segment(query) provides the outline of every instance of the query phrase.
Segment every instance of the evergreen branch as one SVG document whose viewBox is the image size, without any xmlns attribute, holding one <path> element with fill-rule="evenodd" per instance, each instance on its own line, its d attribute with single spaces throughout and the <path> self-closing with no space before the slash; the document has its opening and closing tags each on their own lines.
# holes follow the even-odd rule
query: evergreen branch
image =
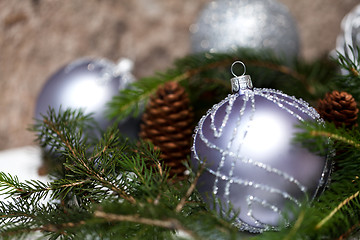
<svg viewBox="0 0 360 240">
<path fill-rule="evenodd" d="M 334 209 L 323 219 L 315 226 L 315 229 L 319 229 L 327 222 L 343 207 L 348 204 L 348 203 L 359 195 L 360 191 L 358 191 L 352 195 L 351 196 L 347 198 L 343 201 Z"/>
<path fill-rule="evenodd" d="M 315 90 L 314 87 L 309 84 L 307 80 L 307 76 L 293 69 L 288 66 L 276 63 L 271 62 L 259 61 L 258 60 L 252 61 L 247 61 L 247 62 L 252 65 L 269 69 L 279 72 L 292 77 L 293 78 L 297 80 L 302 84 L 303 84 L 310 94 L 315 94 Z"/>
<path fill-rule="evenodd" d="M 86 117 L 75 112 L 66 112 L 57 115 L 50 109 L 50 116 L 38 124 L 40 142 L 52 147 L 65 162 L 62 178 L 44 186 L 39 181 L 20 183 L 16 178 L 9 175 L 7 180 L 0 184 L 1 191 L 18 194 L 23 197 L 14 199 L 16 204 L 0 203 L 0 237 L 13 232 L 14 237 L 23 236 L 22 231 L 39 231 L 52 238 L 69 238 L 88 239 L 92 236 L 114 239 L 125 233 L 127 239 L 134 238 L 141 239 L 150 236 L 157 239 L 166 239 L 176 231 L 182 231 L 196 239 L 235 239 L 241 235 L 233 223 L 237 217 L 238 209 L 219 203 L 220 207 L 209 212 L 195 188 L 202 169 L 188 182 L 177 184 L 170 184 L 158 161 L 159 154 L 152 147 L 146 148 L 145 145 L 122 141 L 114 127 L 106 132 L 97 144 L 86 140 Z M 155 92 L 158 87 L 168 81 L 178 81 L 190 89 L 195 89 L 195 93 L 189 93 L 192 102 L 197 102 L 203 94 L 215 90 L 211 96 L 212 102 L 219 92 L 228 94 L 228 90 L 219 79 L 230 79 L 229 67 L 233 61 L 240 59 L 246 63 L 254 79 L 260 87 L 269 87 L 269 81 L 278 89 L 282 87 L 314 96 L 319 93 L 319 84 L 334 73 L 322 64 L 308 65 L 298 62 L 288 65 L 266 54 L 260 56 L 241 51 L 234 54 L 210 54 L 190 56 L 175 62 L 175 68 L 151 78 L 145 78 L 134 84 L 134 88 L 125 90 L 114 100 L 115 116 L 119 113 L 125 115 L 135 110 Z M 277 232 L 267 232 L 257 235 L 256 239 L 269 240 L 277 240 L 334 238 L 345 232 L 340 239 L 358 226 L 359 212 L 359 182 L 350 182 L 360 170 L 357 160 L 360 155 L 359 130 L 354 128 L 352 132 L 339 129 L 327 124 L 323 127 L 306 123 L 300 139 L 312 146 L 315 151 L 322 146 L 326 149 L 330 147 L 326 144 L 330 137 L 341 150 L 348 150 L 337 164 L 342 168 L 334 173 L 332 177 L 333 181 L 318 201 L 312 201 L 313 206 L 306 205 L 286 216 L 293 216 L 299 212 L 292 228 L 282 228 Z M 41 195 L 53 191 L 52 198 L 63 197 L 62 202 L 55 201 L 50 205 L 42 205 L 37 201 Z M 342 224 L 338 228 L 334 227 L 340 220 Z M 351 80 L 355 79 L 356 72 L 351 74 Z M 351 66 L 357 71 L 357 66 Z M 356 82 L 352 86 L 360 85 Z"/>
<path fill-rule="evenodd" d="M 174 210 L 178 213 L 182 210 L 185 205 L 186 201 L 190 196 L 195 189 L 196 187 L 196 185 L 205 167 L 205 161 L 200 167 L 200 168 L 197 173 L 195 177 L 187 191 L 185 195 L 180 201 Z"/>
<path fill-rule="evenodd" d="M 63 188 L 72 187 L 85 184 L 86 183 L 91 182 L 88 180 L 82 180 L 84 181 L 80 181 L 71 183 L 58 186 L 55 188 L 49 187 L 44 189 L 47 190 L 54 190 L 58 188 Z"/>
<path fill-rule="evenodd" d="M 9 230 L 9 226 L 14 226 L 12 227 L 18 228 L 19 226 L 26 225 L 26 229 L 34 224 L 31 223 L 43 215 L 39 215 L 39 211 L 52 211 L 51 207 L 46 208 L 37 206 L 32 202 L 24 200 L 21 198 L 15 198 L 10 202 L 0 202 L 0 224 L 1 222 L 0 235 Z"/>
<path fill-rule="evenodd" d="M 84 180 L 66 183 L 63 183 L 61 182 L 65 180 L 59 180 L 57 181 L 51 182 L 49 187 L 42 189 L 38 189 L 35 191 L 53 191 L 52 198 L 55 198 L 59 196 L 61 194 L 59 193 L 68 192 L 71 190 L 75 187 L 76 187 L 90 183 L 90 180 Z M 67 195 L 65 194 L 66 195 L 62 196 L 63 198 Z"/>
<path fill-rule="evenodd" d="M 352 226 L 344 233 L 339 237 L 335 240 L 343 240 L 348 238 L 350 234 L 360 226 L 360 223 L 358 223 Z"/>
<path fill-rule="evenodd" d="M 126 89 L 119 93 L 119 95 L 114 97 L 114 99 L 108 104 L 116 113 L 108 113 L 109 118 L 115 118 L 119 120 L 132 113 L 136 114 L 137 113 L 136 109 L 138 109 L 140 105 L 145 103 L 149 97 L 153 95 L 156 92 L 157 88 L 164 84 L 166 82 L 162 79 L 155 79 L 157 78 L 151 79 L 145 78 L 139 81 L 132 84 L 134 89 Z M 179 82 L 183 80 L 188 78 L 190 72 L 186 72 L 182 74 L 177 76 L 173 76 L 167 81 L 172 81 Z M 149 87 L 146 82 L 150 81 L 155 84 Z M 125 95 L 129 98 L 124 98 Z"/>
<path fill-rule="evenodd" d="M 104 145 L 100 151 L 96 151 L 98 152 L 93 156 L 89 158 L 89 161 L 93 161 L 93 160 L 98 158 L 108 150 L 110 146 L 114 139 L 115 141 L 116 137 L 115 133 L 111 133 L 109 137 L 107 139 L 106 145 L 105 143 Z"/>
<path fill-rule="evenodd" d="M 110 222 L 115 221 L 126 221 L 130 222 L 143 224 L 156 226 L 166 228 L 172 229 L 174 230 L 179 228 L 175 227 L 179 225 L 179 224 L 177 220 L 173 219 L 163 220 L 159 220 L 147 218 L 143 218 L 136 215 L 123 215 L 108 213 L 103 212 L 98 210 L 94 212 L 94 216 L 96 217 L 105 219 L 105 220 Z"/>
<path fill-rule="evenodd" d="M 69 140 L 64 134 L 64 132 L 62 132 L 57 128 L 57 124 L 54 123 L 54 122 L 47 120 L 49 119 L 44 119 L 44 124 L 46 125 L 58 136 L 62 143 L 64 143 L 66 147 L 70 152 L 74 159 L 75 159 L 81 163 L 82 165 L 86 170 L 88 174 L 92 174 L 92 172 L 90 168 L 88 166 L 83 160 L 82 158 L 77 155 L 79 155 Z"/>
<path fill-rule="evenodd" d="M 157 169 L 158 169 L 158 171 L 161 177 L 165 176 L 164 175 L 163 170 L 159 161 L 158 160 L 155 164 Z"/>
<path fill-rule="evenodd" d="M 118 186 L 108 181 L 102 177 L 98 174 L 95 175 L 97 175 L 96 178 L 103 186 L 108 188 L 118 194 L 119 196 L 127 201 L 128 201 L 133 204 L 136 204 L 136 202 L 135 198 L 127 193 L 123 189 L 119 188 L 118 187 Z"/>
<path fill-rule="evenodd" d="M 3 235 L 10 236 L 19 234 L 21 232 L 26 232 L 28 233 L 41 231 L 39 232 L 45 232 L 58 233 L 64 236 L 68 236 L 66 230 L 71 228 L 75 228 L 86 224 L 86 222 L 84 221 L 80 221 L 75 223 L 74 222 L 70 222 L 58 224 L 47 224 L 42 226 L 36 227 L 30 228 L 32 227 L 27 228 L 17 229 L 13 231 L 7 231 L 3 234 L 0 235 Z"/>
<path fill-rule="evenodd" d="M 50 191 L 54 191 L 52 195 L 53 199 L 57 196 L 56 192 L 60 190 L 60 192 L 64 191 L 67 189 L 71 189 L 76 186 L 83 185 L 90 182 L 89 180 L 85 180 L 67 183 L 63 183 L 62 184 L 63 180 L 58 180 L 60 181 L 55 181 L 46 185 L 40 182 L 31 182 L 27 181 L 26 183 L 21 183 L 22 187 L 14 189 L 15 190 L 14 194 L 16 193 L 20 194 L 21 197 L 25 199 L 31 197 L 29 196 L 37 193 L 41 193 L 40 194 L 38 198 L 45 197 Z M 27 183 L 31 183 L 33 185 L 25 184 Z M 39 186 L 34 184 L 39 183 Z"/>
<path fill-rule="evenodd" d="M 284 61 L 278 59 L 273 55 L 265 51 L 256 52 L 249 49 L 240 49 L 233 53 L 205 53 L 190 55 L 178 60 L 174 62 L 175 67 L 157 75 L 140 79 L 132 84 L 132 88 L 123 90 L 109 102 L 107 114 L 109 118 L 115 118 L 119 120 L 131 114 L 137 115 L 139 113 L 138 109 L 145 104 L 161 85 L 171 81 L 180 82 L 192 85 L 200 84 L 201 88 L 196 87 L 198 92 L 203 92 L 208 88 L 203 84 L 204 80 L 213 82 L 205 85 L 220 86 L 222 88 L 225 83 L 224 76 L 226 81 L 230 73 L 230 67 L 233 62 L 240 59 L 250 67 L 258 72 L 251 72 L 256 76 L 268 79 L 257 79 L 257 81 L 262 81 L 267 87 L 271 81 L 277 86 L 279 85 L 279 76 L 287 86 L 293 87 L 291 80 L 297 81 L 296 86 L 308 95 L 319 95 L 316 83 L 328 78 L 329 73 L 334 70 L 325 64 L 314 64 L 313 68 L 309 65 L 297 63 L 292 67 Z M 227 92 L 225 96 L 229 93 L 227 86 Z"/>
<path fill-rule="evenodd" d="M 360 48 L 358 47 L 355 49 L 349 46 L 352 53 L 353 58 L 352 59 L 346 51 L 344 55 L 337 51 L 338 58 L 336 59 L 339 67 L 343 70 L 342 74 L 333 79 L 336 84 L 338 89 L 342 89 L 342 91 L 345 91 L 351 94 L 358 102 L 360 99 L 360 56 L 359 52 Z"/>
<path fill-rule="evenodd" d="M 9 174 L 6 174 L 2 172 L 0 172 L 0 192 L 2 191 L 10 196 L 18 195 L 23 198 L 27 198 L 31 195 L 36 193 L 40 193 L 39 197 L 37 198 L 45 197 L 50 190 L 54 190 L 55 188 L 50 187 L 47 185 L 39 181 L 34 180 L 32 181 L 25 181 L 24 183 L 20 183 L 17 177 L 16 176 L 14 177 Z"/>
<path fill-rule="evenodd" d="M 197 234 L 190 230 L 186 228 L 176 219 L 170 219 L 162 220 L 147 218 L 140 217 L 137 215 L 123 215 L 108 213 L 101 211 L 98 210 L 94 212 L 94 216 L 100 218 L 101 218 L 109 222 L 119 221 L 120 222 L 124 221 L 142 224 L 160 227 L 169 229 L 174 230 L 182 231 L 186 233 L 195 239 L 200 239 L 197 235 Z"/>
<path fill-rule="evenodd" d="M 334 123 L 327 122 L 323 125 L 324 124 L 319 124 L 315 121 L 306 121 L 299 124 L 298 127 L 304 130 L 296 134 L 295 140 L 302 144 L 309 149 L 317 152 L 323 154 L 329 153 L 329 147 L 343 148 L 346 147 L 347 149 L 351 148 L 354 153 L 360 149 L 360 132 L 355 129 L 352 131 L 342 127 L 337 128 Z M 333 142 L 335 146 L 331 146 Z M 332 141 L 329 144 L 329 139 Z"/>
<path fill-rule="evenodd" d="M 81 226 L 86 224 L 86 222 L 82 220 L 81 221 L 74 223 L 75 222 L 70 222 L 58 224 L 47 224 L 43 226 L 31 229 L 33 231 L 41 231 L 50 232 L 59 233 L 66 236 L 67 235 L 65 229 L 73 228 Z"/>
<path fill-rule="evenodd" d="M 18 178 L 15 175 L 14 177 L 9 174 L 7 175 L 6 173 L 2 172 L 0 172 L 0 192 L 3 191 L 7 190 L 5 189 L 13 189 L 17 192 L 22 192 L 21 185 Z M 14 193 L 10 190 L 9 190 L 8 191 L 4 193 L 8 194 L 12 194 Z"/>
<path fill-rule="evenodd" d="M 80 221 L 78 222 L 69 222 L 58 224 L 46 224 L 42 226 L 37 227 L 17 228 L 13 229 L 15 230 L 9 230 L 2 233 L 0 233 L 1 236 L 5 237 L 16 236 L 20 234 L 27 233 L 27 234 L 32 233 L 39 232 L 55 233 L 63 236 L 70 237 L 67 231 L 72 228 L 76 228 L 86 224 L 86 222 L 84 221 Z"/>
<path fill-rule="evenodd" d="M 35 228 L 35 229 L 29 227 L 27 228 L 17 228 L 11 231 L 0 232 L 0 236 L 4 237 L 19 236 L 17 235 L 22 234 L 27 233 L 28 234 L 39 231 L 39 230 Z"/>
<path fill-rule="evenodd" d="M 110 118 L 115 118 L 120 119 L 125 116 L 121 113 L 125 113 L 129 114 L 137 108 L 140 103 L 145 103 L 150 96 L 154 95 L 157 89 L 167 82 L 180 82 L 184 80 L 188 79 L 193 76 L 206 69 L 211 69 L 220 65 L 220 62 L 211 62 L 207 65 L 203 66 L 185 71 L 185 72 L 177 75 L 171 74 L 164 74 L 157 77 L 151 79 L 147 78 L 141 79 L 133 84 L 133 88 L 136 90 L 130 90 L 126 89 L 119 93 L 119 96 L 116 96 L 109 104 L 110 108 L 114 109 L 108 114 Z M 151 82 L 154 83 L 151 87 L 143 83 L 151 81 Z M 128 95 L 132 99 L 124 99 L 122 95 Z M 227 65 L 232 61 L 226 60 L 226 61 L 221 63 Z"/>
<path fill-rule="evenodd" d="M 340 141 L 344 143 L 352 146 L 356 148 L 360 149 L 360 144 L 359 142 L 345 137 L 338 134 L 331 133 L 331 132 L 324 131 L 312 130 L 314 131 L 310 131 L 310 135 L 314 137 L 322 136 L 323 137 L 328 137 L 334 140 Z"/>
<path fill-rule="evenodd" d="M 80 164 L 80 165 L 85 172 L 84 173 L 92 178 L 96 180 L 102 185 L 110 189 L 116 193 L 121 197 L 126 200 L 134 204 L 136 203 L 136 200 L 122 189 L 117 186 L 111 182 L 107 181 L 99 172 L 91 168 L 88 163 L 92 162 L 93 158 L 101 155 L 107 148 L 106 146 L 97 154 L 88 160 L 85 155 L 81 153 L 74 147 L 72 143 L 73 143 L 66 134 L 65 130 L 61 131 L 58 127 L 61 126 L 61 122 L 58 123 L 45 118 L 43 122 L 52 132 L 56 134 L 56 135 L 64 146 L 68 151 L 73 160 Z M 107 140 L 110 142 L 116 137 L 112 134 Z M 74 170 L 74 167 L 68 164 L 66 166 L 70 169 Z M 81 140 L 75 140 L 76 142 Z"/>
<path fill-rule="evenodd" d="M 67 236 L 70 232 L 71 228 L 75 228 L 85 224 L 84 219 L 86 219 L 92 215 L 88 213 L 82 208 L 77 207 L 73 209 L 69 208 L 65 209 L 61 205 L 54 203 L 40 204 L 36 202 L 25 200 L 22 198 L 17 198 L 12 200 L 15 202 L 1 203 L 0 208 L 0 214 L 2 218 L 0 232 L 0 238 L 7 237 L 13 237 L 17 239 L 25 235 L 35 232 L 42 232 L 48 235 L 53 235 L 51 239 L 55 239 L 54 236 Z"/>
<path fill-rule="evenodd" d="M 34 218 L 35 216 L 30 214 L 18 212 L 19 213 L 4 214 L 0 215 L 0 218 L 8 218 L 6 219 L 12 218 L 25 217 L 30 218 Z"/>
<path fill-rule="evenodd" d="M 294 239 L 294 236 L 299 229 L 304 219 L 305 215 L 304 211 L 301 211 L 294 225 L 290 231 L 288 235 L 285 236 L 283 240 L 290 240 Z"/>
<path fill-rule="evenodd" d="M 355 50 L 352 46 L 349 45 L 349 47 L 353 57 L 353 59 L 350 59 L 350 57 L 348 53 L 346 51 L 344 55 L 337 51 L 338 57 L 338 61 L 340 66 L 344 69 L 351 73 L 353 77 L 357 77 L 356 78 L 360 76 L 359 72 L 358 68 L 359 70 L 360 57 L 358 53 L 360 52 L 360 47 L 356 46 Z"/>
<path fill-rule="evenodd" d="M 135 167 L 134 170 L 135 170 L 135 174 L 137 174 L 137 175 L 140 179 L 140 180 L 142 183 L 143 184 L 146 186 L 147 186 L 147 182 L 144 177 L 142 173 L 141 174 L 141 170 L 139 170 L 139 169 Z"/>
<path fill-rule="evenodd" d="M 359 71 L 354 68 L 351 68 L 350 70 L 352 74 L 356 77 L 359 77 L 360 75 Z"/>
<path fill-rule="evenodd" d="M 29 129 L 37 133 L 37 140 L 40 144 L 40 146 L 45 147 L 52 152 L 54 150 L 58 153 L 62 154 L 66 152 L 67 147 L 59 138 L 59 133 L 69 140 L 71 147 L 74 143 L 74 147 L 81 143 L 86 142 L 87 138 L 86 136 L 80 136 L 83 135 L 83 130 L 87 129 L 88 131 L 93 130 L 96 125 L 90 114 L 85 116 L 81 109 L 76 110 L 66 109 L 64 112 L 60 107 L 57 114 L 53 108 L 49 108 L 47 116 L 43 115 L 41 120 L 38 119 L 36 124 L 35 124 Z M 58 129 L 58 131 L 54 133 L 54 129 Z M 49 125 L 49 123 L 53 123 Z"/>
</svg>

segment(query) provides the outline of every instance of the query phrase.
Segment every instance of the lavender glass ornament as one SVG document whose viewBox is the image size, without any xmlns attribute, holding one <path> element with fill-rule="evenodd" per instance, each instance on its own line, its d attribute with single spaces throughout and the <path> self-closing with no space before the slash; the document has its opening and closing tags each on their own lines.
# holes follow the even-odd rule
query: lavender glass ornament
<svg viewBox="0 0 360 240">
<path fill-rule="evenodd" d="M 226 207 L 230 202 L 240 213 L 235 224 L 242 230 L 253 232 L 260 232 L 271 229 L 277 229 L 281 220 L 285 206 L 290 205 L 297 207 L 306 199 L 310 200 L 321 192 L 327 181 L 330 171 L 331 159 L 326 156 L 319 156 L 309 151 L 293 141 L 294 134 L 299 130 L 295 126 L 299 121 L 312 120 L 320 122 L 319 114 L 306 102 L 287 95 L 277 90 L 253 88 L 250 76 L 245 75 L 231 79 L 233 90 L 238 93 L 230 95 L 221 102 L 217 104 L 202 117 L 195 131 L 192 152 L 192 162 L 195 169 L 206 161 L 205 169 L 196 186 L 206 202 L 219 211 L 219 205 L 213 206 L 212 195 L 218 198 Z"/>
<path fill-rule="evenodd" d="M 117 65 L 107 59 L 98 59 L 82 58 L 74 61 L 60 69 L 49 78 L 40 93 L 37 100 L 35 114 L 35 118 L 40 119 L 42 114 L 46 114 L 50 105 L 55 111 L 59 111 L 60 105 L 62 109 L 70 108 L 75 109 L 83 109 L 86 114 L 92 113 L 95 120 L 103 130 L 110 125 L 111 121 L 106 118 L 106 105 L 115 95 L 119 94 L 119 90 L 126 88 L 135 79 L 131 73 L 132 63 L 129 59 L 121 59 Z M 137 136 L 138 130 L 138 122 L 130 121 L 123 121 L 119 126 L 122 132 L 126 135 L 133 137 Z"/>
<path fill-rule="evenodd" d="M 233 51 L 240 47 L 244 48 L 259 49 L 272 49 L 276 54 L 290 58 L 298 56 L 299 52 L 299 37 L 295 22 L 287 8 L 283 5 L 274 0 L 213 0 L 201 12 L 196 23 L 190 26 L 191 38 L 191 46 L 193 52 L 228 52 Z"/>
</svg>

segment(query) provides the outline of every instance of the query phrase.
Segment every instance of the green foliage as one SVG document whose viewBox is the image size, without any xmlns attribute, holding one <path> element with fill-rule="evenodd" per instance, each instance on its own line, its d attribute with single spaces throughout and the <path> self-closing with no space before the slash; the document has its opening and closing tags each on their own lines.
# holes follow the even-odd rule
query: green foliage
<svg viewBox="0 0 360 240">
<path fill-rule="evenodd" d="M 24 239 L 34 234 L 45 239 L 226 239 L 292 240 L 297 239 L 343 239 L 360 228 L 360 205 L 359 201 L 360 181 L 358 174 L 360 170 L 360 133 L 357 126 L 350 131 L 327 123 L 323 126 L 307 122 L 298 127 L 302 129 L 295 140 L 319 154 L 328 151 L 326 142 L 330 139 L 334 144 L 336 151 L 334 170 L 331 178 L 331 182 L 322 195 L 310 204 L 304 203 L 301 209 L 288 209 L 288 213 L 293 213 L 296 217 L 289 227 L 285 224 L 277 231 L 270 231 L 258 235 L 240 232 L 233 224 L 234 217 L 229 210 L 221 214 L 209 209 L 201 200 L 195 188 L 197 180 L 202 170 L 191 172 L 189 179 L 180 182 L 168 178 L 168 170 L 161 167 L 159 160 L 160 153 L 149 143 L 132 141 L 122 137 L 115 124 L 104 132 L 97 131 L 96 125 L 91 118 L 80 111 L 68 109 L 59 113 L 51 109 L 32 129 L 37 135 L 37 141 L 60 165 L 57 172 L 52 174 L 49 184 L 31 180 L 20 183 L 17 177 L 6 173 L 0 173 L 0 191 L 9 201 L 0 203 L 0 235 L 2 239 Z M 233 61 L 241 60 L 247 65 L 247 73 L 251 75 L 255 86 L 280 89 L 286 93 L 313 102 L 331 90 L 349 90 L 358 100 L 360 87 L 357 61 L 341 55 L 336 63 L 323 59 L 309 64 L 298 60 L 288 60 L 278 59 L 269 52 L 256 52 L 246 49 L 241 49 L 231 54 L 198 54 L 185 57 L 175 62 L 174 67 L 163 73 L 159 73 L 155 76 L 141 79 L 130 88 L 121 92 L 109 103 L 109 115 L 120 119 L 132 114 L 139 114 L 147 99 L 155 92 L 158 87 L 168 81 L 177 81 L 186 87 L 198 118 L 209 108 L 230 93 L 230 66 Z M 349 75 L 337 76 L 336 65 L 349 70 Z M 92 133 L 98 133 L 99 139 L 91 139 Z"/>
<path fill-rule="evenodd" d="M 343 74 L 338 76 L 335 80 L 338 86 L 345 91 L 350 92 L 348 93 L 352 94 L 355 99 L 360 99 L 360 64 L 359 66 L 360 60 L 360 55 L 355 53 L 359 53 L 359 47 L 356 47 L 356 50 L 349 46 L 351 50 L 354 54 L 352 59 L 347 55 L 349 54 L 342 55 L 338 52 L 339 56 L 338 61 L 341 68 L 342 68 Z"/>
<path fill-rule="evenodd" d="M 115 118 L 119 120 L 131 114 L 139 114 L 151 95 L 154 94 L 158 87 L 168 81 L 175 81 L 179 82 L 187 88 L 192 103 L 195 111 L 195 115 L 199 118 L 214 104 L 220 101 L 231 92 L 230 79 L 233 77 L 230 72 L 230 67 L 233 62 L 239 59 L 245 63 L 246 67 L 246 74 L 250 74 L 255 87 L 260 87 L 273 88 L 282 90 L 288 94 L 297 96 L 309 101 L 316 100 L 323 95 L 334 85 L 328 81 L 334 75 L 335 67 L 335 63 L 325 59 L 322 59 L 315 62 L 308 63 L 295 59 L 290 60 L 277 58 L 271 51 L 256 51 L 249 49 L 240 49 L 232 53 L 201 53 L 187 56 L 174 62 L 174 67 L 162 73 L 159 73 L 152 77 L 143 78 L 134 83 L 130 89 L 123 90 L 116 96 L 112 100 L 109 104 L 108 114 L 110 118 Z M 243 69 L 237 69 L 238 75 L 241 75 Z"/>
<path fill-rule="evenodd" d="M 45 147 L 50 146 L 50 151 L 56 153 L 55 157 L 59 157 L 64 160 L 62 178 L 54 179 L 47 184 L 37 181 L 29 181 L 22 183 L 15 177 L 4 173 L 0 173 L 0 190 L 12 200 L 8 203 L 0 203 L 0 224 L 2 224 L 0 235 L 5 238 L 20 238 L 25 237 L 34 232 L 41 232 L 51 239 L 84 239 L 89 238 L 116 239 L 120 236 L 124 239 L 144 239 L 148 236 L 152 236 L 156 239 L 181 238 L 174 234 L 176 229 L 197 237 L 200 233 L 193 231 L 195 221 L 200 224 L 199 216 L 205 215 L 209 224 L 219 223 L 221 219 L 213 213 L 207 211 L 193 191 L 189 192 L 190 182 L 175 182 L 168 178 L 167 170 L 161 168 L 158 160 L 159 152 L 155 151 L 152 146 L 147 143 L 132 143 L 122 137 L 115 126 L 108 129 L 97 143 L 88 142 L 81 126 L 87 126 L 82 120 L 87 118 L 82 112 L 74 110 L 67 110 L 62 113 L 56 114 L 54 110 L 50 108 L 49 115 L 33 128 L 38 132 L 40 144 Z M 229 231 L 237 233 L 228 222 Z M 192 200 L 192 204 L 186 204 L 184 200 Z M 42 201 L 47 197 L 48 201 Z"/>
</svg>

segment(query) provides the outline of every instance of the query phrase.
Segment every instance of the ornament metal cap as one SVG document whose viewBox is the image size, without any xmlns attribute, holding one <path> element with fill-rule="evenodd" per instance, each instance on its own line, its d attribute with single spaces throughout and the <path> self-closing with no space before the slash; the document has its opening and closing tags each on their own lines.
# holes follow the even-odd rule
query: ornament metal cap
<svg viewBox="0 0 360 240">
<path fill-rule="evenodd" d="M 234 78 L 231 78 L 231 82 L 232 90 L 233 93 L 239 92 L 241 90 L 252 90 L 253 88 L 253 86 L 250 75 L 245 75 L 246 71 L 246 67 L 244 63 L 240 61 L 235 61 L 231 66 L 231 73 L 233 74 Z M 243 74 L 240 76 L 236 75 L 233 70 L 234 65 L 236 64 L 239 63 L 243 66 L 244 70 Z"/>
</svg>

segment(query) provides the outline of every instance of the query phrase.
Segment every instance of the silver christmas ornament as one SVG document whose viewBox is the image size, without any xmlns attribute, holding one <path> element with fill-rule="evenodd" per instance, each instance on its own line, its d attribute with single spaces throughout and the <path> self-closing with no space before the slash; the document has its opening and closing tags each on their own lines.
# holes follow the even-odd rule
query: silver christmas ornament
<svg viewBox="0 0 360 240">
<path fill-rule="evenodd" d="M 274 0 L 216 0 L 210 2 L 202 11 L 196 23 L 190 26 L 191 38 L 191 46 L 193 52 L 230 52 L 240 47 L 244 48 L 261 49 L 271 49 L 279 56 L 294 57 L 298 56 L 299 50 L 299 38 L 296 25 L 287 8 Z"/>
<path fill-rule="evenodd" d="M 295 127 L 300 121 L 313 120 L 322 123 L 318 113 L 304 101 L 287 95 L 277 90 L 253 88 L 250 76 L 242 75 L 231 79 L 232 86 L 234 93 L 216 105 L 201 118 L 195 131 L 192 149 L 192 162 L 196 170 L 200 164 L 205 164 L 205 168 L 197 184 L 197 188 L 204 199 L 211 207 L 221 211 L 218 205 L 213 206 L 213 195 L 225 205 L 225 210 L 230 202 L 236 211 L 241 211 L 235 223 L 242 230 L 257 232 L 278 228 L 282 218 L 285 208 L 290 205 L 298 207 L 306 200 L 311 200 L 323 190 L 329 176 L 331 161 L 328 156 L 319 156 L 311 152 L 299 144 L 293 141 L 294 134 L 301 130 Z"/>
<path fill-rule="evenodd" d="M 338 35 L 336 43 L 336 51 L 337 51 L 343 55 L 348 55 L 351 59 L 355 59 L 355 62 L 359 54 L 356 48 L 360 46 L 360 5 L 358 5 L 344 17 L 341 23 L 341 28 L 342 30 L 340 34 Z M 353 48 L 355 55 L 353 53 L 350 48 Z M 335 55 L 335 53 L 332 54 Z"/>
<path fill-rule="evenodd" d="M 119 94 L 119 91 L 127 87 L 132 82 L 136 79 L 131 73 L 133 63 L 127 59 L 122 59 L 116 64 L 106 59 L 98 59 L 82 58 L 74 61 L 60 69 L 49 78 L 40 93 L 37 100 L 35 114 L 35 119 L 41 119 L 41 114 L 46 115 L 50 105 L 57 112 L 60 108 L 65 109 L 69 108 L 74 109 L 82 109 L 87 114 L 92 113 L 94 119 L 103 130 L 110 125 L 111 121 L 107 119 L 105 113 L 106 109 L 106 105 L 115 95 Z M 138 127 L 136 122 L 132 122 L 124 121 L 119 127 L 126 131 L 125 135 L 137 136 L 138 131 Z"/>
</svg>

